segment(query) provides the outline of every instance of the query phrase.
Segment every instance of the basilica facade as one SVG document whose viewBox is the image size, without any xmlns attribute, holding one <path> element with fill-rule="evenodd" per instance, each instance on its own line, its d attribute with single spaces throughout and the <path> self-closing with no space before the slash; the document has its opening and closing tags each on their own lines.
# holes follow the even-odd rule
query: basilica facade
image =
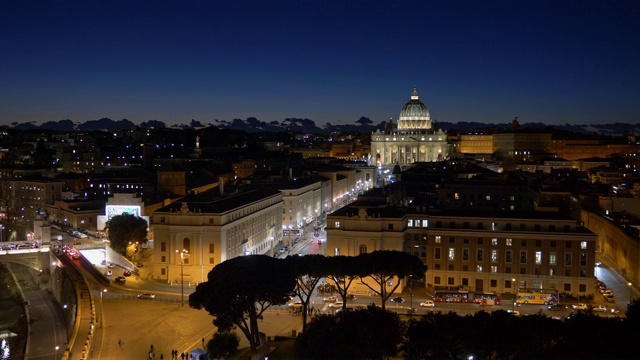
<svg viewBox="0 0 640 360">
<path fill-rule="evenodd" d="M 425 104 L 420 101 L 417 90 L 414 88 L 410 101 L 405 104 L 400 113 L 397 124 L 390 120 L 384 131 L 378 130 L 372 134 L 371 141 L 372 165 L 388 168 L 398 165 L 402 168 L 406 168 L 411 164 L 417 162 L 431 162 L 444 160 L 448 158 L 447 134 L 440 129 L 436 130 L 432 128 L 432 123 L 428 109 Z"/>
</svg>

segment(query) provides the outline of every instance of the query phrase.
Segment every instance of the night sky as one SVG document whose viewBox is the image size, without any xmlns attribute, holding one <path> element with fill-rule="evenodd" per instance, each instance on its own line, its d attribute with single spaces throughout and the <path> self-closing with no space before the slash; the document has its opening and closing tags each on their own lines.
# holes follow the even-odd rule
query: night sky
<svg viewBox="0 0 640 360">
<path fill-rule="evenodd" d="M 138 0 L 106 1 L 8 0 L 0 2 L 0 124 L 70 120 L 81 122 L 107 117 L 115 120 L 128 119 L 135 123 L 158 119 L 168 125 L 189 123 L 192 118 L 205 124 L 220 120 L 253 117 L 268 122 L 292 118 L 309 118 L 318 125 L 354 123 L 363 115 L 378 123 L 392 117 L 396 119 L 415 86 L 436 121 L 450 122 L 471 121 L 503 124 L 518 116 L 521 123 L 573 124 L 640 123 L 640 1 L 542 1 L 397 1 L 308 1 L 302 0 L 280 1 L 142 1 Z"/>
</svg>

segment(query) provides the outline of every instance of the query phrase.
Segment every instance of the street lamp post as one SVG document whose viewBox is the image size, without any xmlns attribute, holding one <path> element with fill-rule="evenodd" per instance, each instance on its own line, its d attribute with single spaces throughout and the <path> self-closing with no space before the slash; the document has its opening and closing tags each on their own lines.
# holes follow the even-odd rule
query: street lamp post
<svg viewBox="0 0 640 360">
<path fill-rule="evenodd" d="M 4 225 L 0 225 L 0 242 L 4 242 Z"/>
<path fill-rule="evenodd" d="M 102 306 L 103 300 L 103 294 L 107 292 L 107 289 L 105 288 L 100 290 L 100 303 L 101 307 L 102 321 L 100 321 L 100 328 L 104 327 L 103 326 L 104 318 L 104 310 Z"/>
<path fill-rule="evenodd" d="M 631 305 L 632 301 L 632 283 L 630 282 L 628 282 L 629 292 L 629 306 Z"/>
<path fill-rule="evenodd" d="M 412 275 L 410 275 L 409 283 L 409 287 L 410 303 L 410 308 L 413 313 L 413 305 L 412 286 Z"/>
<path fill-rule="evenodd" d="M 514 278 L 512 278 L 512 286 L 514 289 L 514 298 L 512 306 L 512 312 L 516 311 L 515 310 L 515 306 L 517 298 L 517 292 L 516 283 L 516 279 Z"/>
<path fill-rule="evenodd" d="M 56 345 L 55 348 L 55 360 L 59 359 L 58 358 L 58 354 L 59 346 Z"/>
<path fill-rule="evenodd" d="M 187 250 L 184 249 L 180 251 L 176 250 L 180 255 L 181 263 L 180 261 L 181 271 L 181 306 L 184 306 L 184 258 L 186 254 L 188 254 Z"/>
</svg>

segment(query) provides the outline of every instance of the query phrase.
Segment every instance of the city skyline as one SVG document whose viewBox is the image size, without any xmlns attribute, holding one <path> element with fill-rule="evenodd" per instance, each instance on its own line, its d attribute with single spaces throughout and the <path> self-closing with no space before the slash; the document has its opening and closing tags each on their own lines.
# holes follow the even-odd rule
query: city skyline
<svg viewBox="0 0 640 360">
<path fill-rule="evenodd" d="M 397 117 L 415 86 L 436 121 L 453 122 L 505 123 L 517 116 L 522 123 L 575 124 L 636 123 L 640 112 L 640 77 L 636 64 L 640 49 L 639 5 L 632 1 L 569 1 L 489 2 L 381 1 L 355 2 L 321 1 L 251 1 L 214 3 L 195 1 L 79 2 L 27 1 L 1 4 L 0 41 L 6 53 L 0 60 L 4 84 L 0 91 L 0 125 L 30 122 L 40 123 L 70 119 L 78 123 L 102 118 L 127 119 L 137 124 L 155 119 L 169 125 L 189 123 L 193 119 L 204 124 L 253 117 L 266 122 L 295 118 L 311 119 L 317 124 L 352 124 L 364 115 L 376 123 Z"/>
</svg>

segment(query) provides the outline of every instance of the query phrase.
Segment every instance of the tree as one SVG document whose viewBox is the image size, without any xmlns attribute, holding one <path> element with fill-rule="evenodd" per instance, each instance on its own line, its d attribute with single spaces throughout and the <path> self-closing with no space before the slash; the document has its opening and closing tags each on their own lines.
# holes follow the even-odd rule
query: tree
<svg viewBox="0 0 640 360">
<path fill-rule="evenodd" d="M 123 214 L 112 217 L 107 225 L 110 243 L 112 248 L 117 252 L 123 254 L 127 254 L 127 249 L 128 245 L 143 244 L 147 242 L 147 234 L 148 225 L 145 219 L 124 212 Z"/>
<path fill-rule="evenodd" d="M 315 255 L 297 256 L 288 256 L 285 260 L 296 278 L 296 285 L 293 291 L 294 295 L 299 298 L 303 306 L 302 316 L 303 332 L 307 325 L 307 316 L 309 308 L 309 303 L 314 290 L 322 278 L 326 275 L 327 263 L 327 258 L 322 255 Z"/>
<path fill-rule="evenodd" d="M 284 261 L 263 255 L 242 256 L 227 260 L 217 265 L 208 273 L 207 281 L 198 285 L 195 292 L 189 296 L 189 305 L 194 308 L 207 310 L 214 318 L 213 323 L 222 331 L 226 331 L 235 326 L 241 330 L 249 342 L 253 358 L 257 355 L 257 349 L 260 344 L 258 320 L 271 305 L 278 305 L 286 303 L 288 299 L 288 294 L 296 287 L 296 279 Z"/>
<path fill-rule="evenodd" d="M 207 352 L 209 356 L 213 359 L 222 359 L 229 358 L 234 355 L 237 351 L 239 345 L 239 341 L 238 337 L 235 333 L 228 331 L 218 332 L 214 334 L 213 338 L 208 341 L 207 346 Z"/>
<path fill-rule="evenodd" d="M 357 258 L 342 256 L 329 257 L 328 267 L 329 265 L 328 273 L 332 275 L 327 276 L 334 282 L 338 293 L 341 295 L 343 302 L 343 311 L 346 309 L 347 305 L 349 289 L 354 280 L 358 279 L 359 273 L 359 268 Z"/>
<path fill-rule="evenodd" d="M 360 117 L 360 119 L 356 121 L 356 123 L 362 125 L 362 126 L 372 124 L 373 122 L 373 121 L 366 117 Z"/>
<path fill-rule="evenodd" d="M 380 296 L 382 304 L 384 310 L 386 302 L 400 285 L 400 280 L 410 275 L 420 278 L 426 273 L 427 267 L 418 257 L 401 251 L 373 251 L 375 252 L 358 255 L 356 258 L 360 263 L 360 275 L 361 283 Z M 375 288 L 365 282 L 365 278 L 371 278 L 377 286 Z M 390 285 L 396 277 L 398 278 L 394 285 Z"/>
</svg>

